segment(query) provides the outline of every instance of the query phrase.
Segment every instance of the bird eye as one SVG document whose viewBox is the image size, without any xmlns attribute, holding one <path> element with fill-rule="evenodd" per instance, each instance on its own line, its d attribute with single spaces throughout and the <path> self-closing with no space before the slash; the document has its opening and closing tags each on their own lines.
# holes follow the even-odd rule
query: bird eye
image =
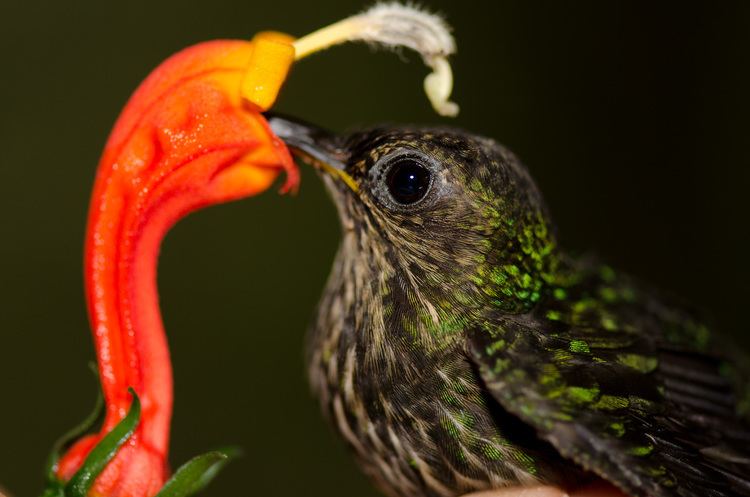
<svg viewBox="0 0 750 497">
<path fill-rule="evenodd" d="M 389 193 L 396 202 L 403 205 L 408 205 L 413 204 L 424 198 L 429 188 L 431 180 L 431 172 L 428 168 L 411 158 L 403 158 L 392 164 L 388 171 L 386 177 L 386 185 Z"/>
</svg>

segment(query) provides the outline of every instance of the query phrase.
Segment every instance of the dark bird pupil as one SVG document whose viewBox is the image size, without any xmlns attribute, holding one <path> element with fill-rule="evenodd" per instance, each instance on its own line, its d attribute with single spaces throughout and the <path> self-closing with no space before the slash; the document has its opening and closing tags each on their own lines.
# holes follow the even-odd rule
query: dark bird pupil
<svg viewBox="0 0 750 497">
<path fill-rule="evenodd" d="M 425 167 L 413 160 L 406 159 L 398 162 L 391 167 L 386 178 L 387 187 L 396 202 L 403 204 L 411 204 L 417 202 L 425 196 L 430 182 L 430 171 Z"/>
</svg>

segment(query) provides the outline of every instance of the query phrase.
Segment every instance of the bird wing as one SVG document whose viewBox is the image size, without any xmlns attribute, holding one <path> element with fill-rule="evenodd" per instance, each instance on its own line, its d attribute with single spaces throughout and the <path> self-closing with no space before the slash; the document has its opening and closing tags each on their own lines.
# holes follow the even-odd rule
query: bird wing
<svg viewBox="0 0 750 497">
<path fill-rule="evenodd" d="M 489 392 L 505 409 L 535 427 L 540 437 L 550 442 L 561 454 L 613 483 L 635 497 L 750 496 L 750 430 L 746 415 L 750 397 L 747 379 L 726 357 L 715 353 L 707 328 L 691 315 L 638 289 L 629 279 L 615 275 L 610 268 L 571 271 L 561 284 L 549 290 L 543 302 L 527 314 L 516 315 L 494 313 L 468 333 L 468 353 Z"/>
</svg>

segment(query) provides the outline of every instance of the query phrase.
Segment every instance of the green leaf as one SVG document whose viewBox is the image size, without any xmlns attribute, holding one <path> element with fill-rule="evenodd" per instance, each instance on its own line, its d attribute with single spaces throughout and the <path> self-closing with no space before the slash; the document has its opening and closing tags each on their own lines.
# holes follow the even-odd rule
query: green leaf
<svg viewBox="0 0 750 497">
<path fill-rule="evenodd" d="M 133 398 L 129 412 L 109 433 L 102 438 L 89 454 L 81 467 L 73 476 L 65 487 L 65 497 L 85 497 L 98 476 L 136 429 L 140 419 L 141 407 L 138 397 L 133 389 L 128 388 Z"/>
<path fill-rule="evenodd" d="M 88 416 L 79 424 L 67 432 L 55 442 L 48 458 L 45 468 L 48 486 L 52 487 L 52 483 L 58 483 L 55 473 L 56 468 L 62 453 L 71 443 L 90 431 L 100 418 L 103 412 L 104 403 L 95 363 L 91 363 L 90 366 L 94 373 L 97 383 L 97 398 L 94 408 Z"/>
<path fill-rule="evenodd" d="M 196 493 L 203 489 L 216 475 L 223 467 L 228 462 L 239 455 L 239 450 L 230 448 L 221 450 L 212 451 L 195 457 L 180 467 L 175 473 L 170 480 L 166 482 L 156 497 L 187 497 Z"/>
</svg>

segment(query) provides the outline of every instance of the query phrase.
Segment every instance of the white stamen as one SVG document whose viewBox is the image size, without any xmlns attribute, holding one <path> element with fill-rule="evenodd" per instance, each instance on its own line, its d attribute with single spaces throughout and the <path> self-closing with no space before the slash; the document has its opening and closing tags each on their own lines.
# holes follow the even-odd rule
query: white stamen
<svg viewBox="0 0 750 497">
<path fill-rule="evenodd" d="M 441 17 L 418 9 L 412 6 L 392 2 L 378 4 L 362 13 L 345 19 L 314 32 L 295 41 L 296 60 L 334 45 L 350 41 L 363 41 L 380 45 L 390 48 L 406 47 L 419 53 L 424 61 L 434 71 L 425 78 L 424 89 L 433 107 L 439 115 L 452 116 L 457 115 L 459 108 L 457 104 L 449 100 L 453 84 L 452 70 L 446 58 L 457 50 L 449 27 Z"/>
</svg>

